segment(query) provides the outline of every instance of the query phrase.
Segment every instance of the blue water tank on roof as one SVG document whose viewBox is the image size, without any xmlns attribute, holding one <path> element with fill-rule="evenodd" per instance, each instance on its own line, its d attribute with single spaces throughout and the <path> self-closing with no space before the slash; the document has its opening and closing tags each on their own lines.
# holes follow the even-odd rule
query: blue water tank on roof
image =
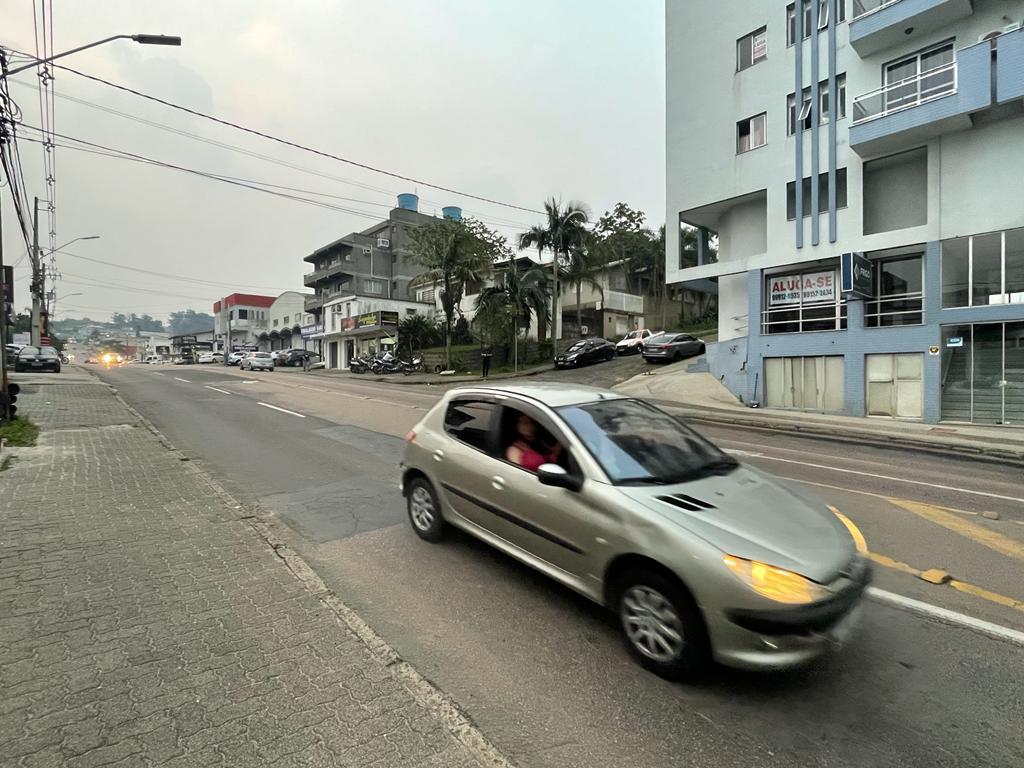
<svg viewBox="0 0 1024 768">
<path fill-rule="evenodd" d="M 408 193 L 398 194 L 398 207 L 402 209 L 418 212 L 418 202 L 419 198 L 416 194 Z"/>
<path fill-rule="evenodd" d="M 448 206 L 442 208 L 442 213 L 444 218 L 453 220 L 460 221 L 462 217 L 462 209 L 457 206 Z"/>
</svg>

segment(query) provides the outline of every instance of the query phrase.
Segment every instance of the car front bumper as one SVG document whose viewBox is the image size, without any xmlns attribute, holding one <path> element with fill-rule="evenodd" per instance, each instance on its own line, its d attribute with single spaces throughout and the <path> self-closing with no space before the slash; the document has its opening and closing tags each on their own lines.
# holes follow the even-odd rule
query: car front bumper
<svg viewBox="0 0 1024 768">
<path fill-rule="evenodd" d="M 858 624 L 864 592 L 871 579 L 871 565 L 865 560 L 859 562 L 860 570 L 840 587 L 835 596 L 819 603 L 805 606 L 786 606 L 753 610 L 743 609 L 727 609 L 707 618 L 714 656 L 722 665 L 749 670 L 777 670 L 798 667 L 839 649 L 849 638 Z"/>
<path fill-rule="evenodd" d="M 559 368 L 575 367 L 575 366 L 579 365 L 580 361 L 579 359 L 555 359 L 555 366 Z"/>
</svg>

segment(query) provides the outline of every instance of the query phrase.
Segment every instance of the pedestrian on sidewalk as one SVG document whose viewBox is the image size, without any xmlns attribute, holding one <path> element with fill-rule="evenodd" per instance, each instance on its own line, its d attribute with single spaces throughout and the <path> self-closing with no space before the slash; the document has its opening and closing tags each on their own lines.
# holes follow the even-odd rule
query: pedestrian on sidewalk
<svg viewBox="0 0 1024 768">
<path fill-rule="evenodd" d="M 481 351 L 481 355 L 482 377 L 486 379 L 489 377 L 489 373 L 493 351 L 489 344 L 483 347 Z"/>
</svg>

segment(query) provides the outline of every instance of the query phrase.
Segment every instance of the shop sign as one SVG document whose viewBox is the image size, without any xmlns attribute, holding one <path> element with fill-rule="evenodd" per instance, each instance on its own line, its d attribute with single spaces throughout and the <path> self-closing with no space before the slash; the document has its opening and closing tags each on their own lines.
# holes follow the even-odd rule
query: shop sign
<svg viewBox="0 0 1024 768">
<path fill-rule="evenodd" d="M 356 327 L 362 329 L 362 328 L 375 327 L 378 325 L 378 312 L 370 312 L 359 315 L 357 319 Z"/>
<path fill-rule="evenodd" d="M 310 325 L 301 326 L 301 334 L 302 338 L 310 338 L 316 335 L 323 333 L 323 325 L 317 324 Z"/>
<path fill-rule="evenodd" d="M 841 270 L 842 292 L 849 293 L 865 298 L 873 298 L 874 292 L 874 266 L 872 261 L 859 252 L 841 254 Z"/>
<path fill-rule="evenodd" d="M 398 325 L 399 321 L 399 313 L 396 311 L 382 311 L 378 313 L 380 316 L 379 325 Z"/>
<path fill-rule="evenodd" d="M 341 320 L 341 329 L 346 332 L 355 328 L 356 320 L 358 318 L 352 317 L 348 317 Z"/>
<path fill-rule="evenodd" d="M 836 274 L 834 269 L 825 271 L 769 277 L 769 305 L 774 306 L 805 303 L 833 301 L 836 299 Z"/>
<path fill-rule="evenodd" d="M 963 337 L 947 337 L 946 342 L 946 348 L 956 348 L 963 347 L 964 342 Z"/>
</svg>

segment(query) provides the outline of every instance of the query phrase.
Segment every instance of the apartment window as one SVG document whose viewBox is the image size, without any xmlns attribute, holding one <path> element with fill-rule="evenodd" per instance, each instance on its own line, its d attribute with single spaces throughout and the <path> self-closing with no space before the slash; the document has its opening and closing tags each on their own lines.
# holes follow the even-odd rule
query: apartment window
<svg viewBox="0 0 1024 768">
<path fill-rule="evenodd" d="M 802 124 L 804 130 L 810 130 L 813 124 L 813 108 L 811 88 L 807 87 L 802 90 L 799 112 L 797 109 L 796 96 L 794 92 L 787 96 L 787 135 L 793 135 L 798 124 Z M 829 119 L 830 96 L 829 79 L 819 82 L 819 100 L 818 119 L 820 124 L 827 124 Z M 844 72 L 836 76 L 836 85 L 838 94 L 837 109 L 837 115 L 839 119 L 846 118 L 846 76 Z"/>
<path fill-rule="evenodd" d="M 384 293 L 384 285 L 383 281 L 377 280 L 366 280 L 364 283 L 365 293 L 372 295 L 379 295 Z"/>
<path fill-rule="evenodd" d="M 763 27 L 737 40 L 737 71 L 742 71 L 765 59 L 767 55 L 766 28 Z"/>
<path fill-rule="evenodd" d="M 884 327 L 904 325 L 917 325 L 923 323 L 923 254 L 914 254 L 875 260 L 873 264 L 874 270 L 874 298 L 865 304 L 865 321 L 867 327 Z"/>
<path fill-rule="evenodd" d="M 884 111 L 889 112 L 915 105 L 931 99 L 950 94 L 955 91 L 954 50 L 953 42 L 949 41 L 916 53 L 894 62 L 884 65 Z"/>
<path fill-rule="evenodd" d="M 405 312 L 406 316 L 412 316 L 416 314 L 416 310 L 413 308 L 406 308 Z"/>
<path fill-rule="evenodd" d="M 345 313 L 347 318 L 352 316 L 352 307 L 351 302 L 346 302 L 345 307 Z"/>
<path fill-rule="evenodd" d="M 278 327 L 278 319 L 275 318 L 273 321 L 273 327 Z"/>
<path fill-rule="evenodd" d="M 435 299 L 435 292 L 433 288 L 428 289 L 422 289 L 417 291 L 416 298 L 417 302 L 430 303 L 434 303 Z"/>
<path fill-rule="evenodd" d="M 816 25 L 819 30 L 825 29 L 828 25 L 829 7 L 829 0 L 802 0 L 802 35 L 803 39 L 809 38 Z M 796 21 L 796 4 L 792 3 L 787 6 L 787 46 L 795 44 L 796 35 L 795 29 Z M 837 0 L 837 24 L 845 21 L 846 13 L 845 6 L 847 0 Z"/>
<path fill-rule="evenodd" d="M 764 288 L 764 308 L 762 312 L 762 333 L 767 334 L 844 330 L 847 326 L 847 311 L 846 302 L 838 289 L 838 265 L 834 263 L 789 273 L 766 276 Z"/>
<path fill-rule="evenodd" d="M 248 320 L 249 311 L 246 309 L 237 309 L 237 319 L 242 320 Z"/>
<path fill-rule="evenodd" d="M 762 113 L 737 123 L 737 153 L 743 153 L 766 145 L 766 113 Z"/>
<path fill-rule="evenodd" d="M 847 204 L 847 175 L 846 168 L 841 168 L 836 170 L 836 202 L 837 208 L 845 208 Z M 818 213 L 825 213 L 828 209 L 828 173 L 821 173 L 818 177 L 818 192 L 819 198 Z M 802 187 L 802 217 L 811 216 L 811 177 L 804 177 Z M 790 181 L 787 185 L 787 218 L 794 221 L 796 217 L 795 183 Z"/>
</svg>

